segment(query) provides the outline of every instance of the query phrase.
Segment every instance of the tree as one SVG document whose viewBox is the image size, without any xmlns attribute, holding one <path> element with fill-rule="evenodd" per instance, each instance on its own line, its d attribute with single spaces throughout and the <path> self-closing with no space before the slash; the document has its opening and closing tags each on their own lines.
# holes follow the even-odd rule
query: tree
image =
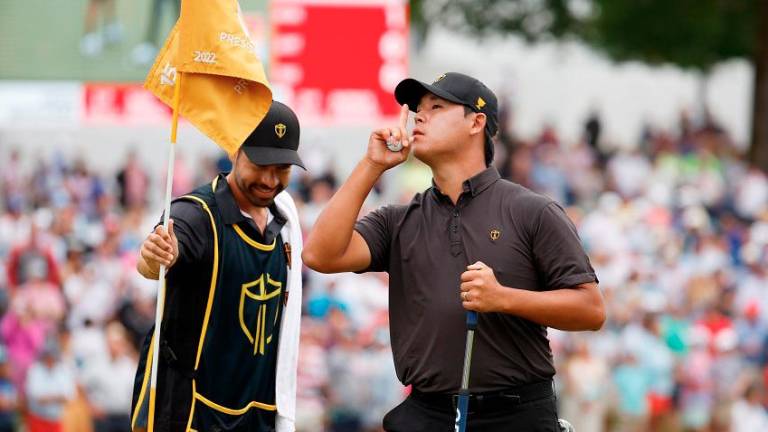
<svg viewBox="0 0 768 432">
<path fill-rule="evenodd" d="M 671 63 L 684 68 L 700 71 L 705 79 L 715 65 L 728 59 L 739 58 L 749 59 L 755 67 L 752 134 L 748 158 L 754 164 L 768 172 L 768 0 L 638 0 L 626 1 L 604 0 L 412 0 L 414 25 L 421 34 L 426 34 L 430 23 L 438 22 L 449 28 L 481 37 L 489 34 L 512 33 L 521 35 L 527 40 L 575 38 L 582 40 L 616 61 L 638 60 L 651 64 Z"/>
</svg>

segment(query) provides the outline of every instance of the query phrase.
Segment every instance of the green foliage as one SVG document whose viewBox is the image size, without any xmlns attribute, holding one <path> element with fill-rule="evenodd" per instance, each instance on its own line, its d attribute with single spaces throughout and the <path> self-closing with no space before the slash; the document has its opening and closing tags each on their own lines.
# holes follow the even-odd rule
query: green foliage
<svg viewBox="0 0 768 432">
<path fill-rule="evenodd" d="M 752 58 L 755 49 L 756 33 L 757 2 L 753 0 L 642 0 L 623 1 L 609 0 L 594 0 L 595 12 L 585 27 L 589 30 L 583 35 L 584 39 L 616 60 L 640 60 L 651 64 L 672 63 L 685 68 L 693 68 L 706 71 L 718 62 L 736 57 Z"/>
<path fill-rule="evenodd" d="M 653 64 L 672 63 L 682 67 L 706 71 L 719 61 L 737 57 L 752 58 L 755 50 L 758 8 L 758 0 L 428 0 L 411 0 L 412 21 L 422 36 L 435 23 L 479 37 L 495 34 L 517 34 L 529 41 L 551 38 L 575 37 L 585 41 L 615 60 L 639 60 Z"/>
<path fill-rule="evenodd" d="M 411 0 L 411 15 L 414 26 L 420 30 L 427 30 L 431 24 L 439 23 L 451 29 L 461 31 L 481 37 L 501 33 L 518 33 L 531 42 L 547 36 L 562 37 L 573 31 L 572 26 L 578 24 L 568 7 L 568 0 L 508 0 L 504 1 L 492 0 Z"/>
</svg>

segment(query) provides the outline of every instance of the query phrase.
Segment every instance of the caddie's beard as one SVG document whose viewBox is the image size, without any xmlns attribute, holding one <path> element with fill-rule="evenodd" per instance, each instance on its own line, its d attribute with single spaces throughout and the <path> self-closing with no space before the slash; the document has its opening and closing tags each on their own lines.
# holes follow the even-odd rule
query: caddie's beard
<svg viewBox="0 0 768 432">
<path fill-rule="evenodd" d="M 266 185 L 259 182 L 249 182 L 235 173 L 235 180 L 238 187 L 242 193 L 251 204 L 258 207 L 268 207 L 272 205 L 276 196 L 285 189 L 285 185 L 279 184 L 273 189 Z"/>
</svg>

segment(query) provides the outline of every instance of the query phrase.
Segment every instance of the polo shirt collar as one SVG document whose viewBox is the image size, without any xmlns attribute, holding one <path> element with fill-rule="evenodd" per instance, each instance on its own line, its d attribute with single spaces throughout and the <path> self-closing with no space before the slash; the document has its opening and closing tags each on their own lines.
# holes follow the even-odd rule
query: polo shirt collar
<svg viewBox="0 0 768 432">
<path fill-rule="evenodd" d="M 493 184 L 495 182 L 500 179 L 500 175 L 496 167 L 490 166 L 474 176 L 464 181 L 462 185 L 463 193 L 468 193 L 473 197 L 478 195 Z M 432 178 L 432 186 L 435 193 L 439 196 L 444 196 L 444 195 L 434 181 Z"/>
<path fill-rule="evenodd" d="M 500 175 L 498 171 L 495 167 L 491 166 L 474 176 L 464 182 L 463 187 L 465 192 L 467 191 L 471 192 L 472 196 L 476 196 L 492 185 L 495 182 L 500 179 Z"/>
</svg>

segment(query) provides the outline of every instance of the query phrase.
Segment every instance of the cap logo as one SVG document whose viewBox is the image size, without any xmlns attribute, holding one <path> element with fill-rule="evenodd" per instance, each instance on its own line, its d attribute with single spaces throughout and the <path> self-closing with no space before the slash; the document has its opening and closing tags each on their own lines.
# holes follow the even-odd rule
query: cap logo
<svg viewBox="0 0 768 432">
<path fill-rule="evenodd" d="M 279 138 L 283 138 L 286 133 L 287 129 L 286 125 L 282 124 L 283 123 L 279 123 L 275 125 L 275 132 L 278 137 Z"/>
<path fill-rule="evenodd" d="M 440 81 L 446 77 L 446 74 L 442 74 L 436 78 L 433 82 L 432 84 L 434 84 Z"/>
<path fill-rule="evenodd" d="M 483 97 L 478 97 L 476 105 L 475 105 L 478 110 L 482 109 L 486 104 L 486 102 L 481 98 Z"/>
</svg>

